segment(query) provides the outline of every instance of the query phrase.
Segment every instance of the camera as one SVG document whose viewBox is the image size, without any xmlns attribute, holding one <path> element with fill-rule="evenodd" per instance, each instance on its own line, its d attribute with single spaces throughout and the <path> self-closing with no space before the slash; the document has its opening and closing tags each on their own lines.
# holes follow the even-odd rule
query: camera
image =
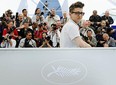
<svg viewBox="0 0 116 85">
<path fill-rule="evenodd" d="M 2 37 L 2 40 L 5 41 L 9 41 L 12 37 L 8 34 L 6 38 Z"/>
<path fill-rule="evenodd" d="M 6 11 L 8 14 L 12 14 L 13 13 L 10 9 Z"/>
<path fill-rule="evenodd" d="M 6 21 L 5 15 L 4 12 L 1 18 L 0 16 L 0 20 L 2 21 Z"/>
<path fill-rule="evenodd" d="M 88 37 L 84 36 L 81 32 L 80 34 L 85 41 L 87 42 L 88 41 Z"/>
<path fill-rule="evenodd" d="M 51 24 L 52 29 L 55 30 L 57 29 L 57 25 L 55 24 Z"/>
<path fill-rule="evenodd" d="M 50 36 L 48 36 L 45 38 L 48 42 L 50 40 Z"/>
<path fill-rule="evenodd" d="M 54 15 L 50 12 L 49 11 L 47 15 L 51 17 L 50 18 L 54 17 Z"/>
<path fill-rule="evenodd" d="M 12 38 L 12 36 L 8 35 L 7 34 L 7 38 L 8 40 Z"/>
<path fill-rule="evenodd" d="M 44 12 L 42 12 L 39 14 L 36 15 L 39 16 L 41 19 L 43 14 L 44 16 Z"/>
</svg>

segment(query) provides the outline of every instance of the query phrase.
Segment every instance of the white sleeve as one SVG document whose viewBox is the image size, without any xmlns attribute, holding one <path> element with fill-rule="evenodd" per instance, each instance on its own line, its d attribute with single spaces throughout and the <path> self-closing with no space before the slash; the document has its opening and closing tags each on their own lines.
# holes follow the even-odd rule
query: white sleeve
<svg viewBox="0 0 116 85">
<path fill-rule="evenodd" d="M 48 15 L 45 19 L 45 23 L 46 21 L 48 24 L 48 20 L 49 16 Z"/>
<path fill-rule="evenodd" d="M 12 39 L 11 38 L 12 46 L 9 47 L 11 48 L 15 48 L 16 44 L 16 40 Z"/>
<path fill-rule="evenodd" d="M 60 18 L 57 14 L 54 18 L 56 22 L 57 21 L 61 19 Z"/>
<path fill-rule="evenodd" d="M 26 39 L 21 39 L 19 44 L 19 48 L 23 48 L 25 40 Z"/>
<path fill-rule="evenodd" d="M 4 40 L 1 44 L 1 47 L 4 48 L 6 47 L 5 44 Z"/>
<path fill-rule="evenodd" d="M 77 37 L 80 36 L 79 29 L 79 27 L 77 26 L 72 26 L 68 27 L 68 34 L 71 40 L 72 40 Z"/>
<path fill-rule="evenodd" d="M 32 18 L 32 22 L 36 22 L 36 16 L 35 14 Z"/>
</svg>

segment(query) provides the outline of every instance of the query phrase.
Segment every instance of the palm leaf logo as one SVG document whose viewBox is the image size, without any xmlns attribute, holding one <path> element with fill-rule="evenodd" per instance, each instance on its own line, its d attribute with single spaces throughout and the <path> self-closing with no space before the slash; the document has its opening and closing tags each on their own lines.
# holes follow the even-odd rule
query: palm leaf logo
<svg viewBox="0 0 116 85">
<path fill-rule="evenodd" d="M 61 66 L 59 66 L 56 68 L 53 66 L 51 66 L 53 70 L 54 71 L 50 73 L 46 76 L 49 77 L 51 77 L 53 75 L 57 75 L 57 76 L 62 78 L 67 77 L 78 76 L 80 72 L 81 72 L 79 68 L 77 69 L 78 68 L 70 69 L 66 68 Z"/>
</svg>

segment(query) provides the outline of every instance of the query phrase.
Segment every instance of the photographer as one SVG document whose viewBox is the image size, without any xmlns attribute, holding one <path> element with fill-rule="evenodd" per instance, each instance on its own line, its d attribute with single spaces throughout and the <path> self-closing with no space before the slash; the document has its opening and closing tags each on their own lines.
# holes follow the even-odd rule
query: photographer
<svg viewBox="0 0 116 85">
<path fill-rule="evenodd" d="M 13 22 L 14 21 L 10 20 L 8 21 L 7 22 L 7 28 L 4 28 L 2 36 L 4 37 L 8 35 L 10 35 L 13 40 L 14 38 L 14 40 L 18 38 L 18 33 L 14 26 L 13 27 Z"/>
<path fill-rule="evenodd" d="M 110 25 L 114 23 L 114 21 L 112 17 L 110 15 L 109 11 L 105 11 L 105 15 L 102 16 L 102 20 L 105 20 L 106 22 L 106 26 L 109 27 L 110 27 Z"/>
<path fill-rule="evenodd" d="M 44 13 L 42 12 L 41 12 L 40 8 L 36 8 L 35 13 L 35 14 L 32 19 L 32 22 L 35 22 L 39 24 L 42 23 L 44 23 L 44 15 L 43 17 Z"/>
<path fill-rule="evenodd" d="M 25 38 L 26 36 L 26 32 L 29 31 L 32 33 L 32 38 L 34 38 L 34 34 L 33 30 L 29 28 L 29 22 L 25 21 L 22 27 L 24 27 L 20 29 L 19 34 L 19 38 L 22 39 L 20 38 Z"/>
<path fill-rule="evenodd" d="M 46 47 L 51 48 L 53 43 L 52 44 L 52 40 L 51 42 L 49 35 L 48 37 L 46 32 L 43 32 L 42 37 L 43 38 L 39 40 L 39 44 L 40 46 L 39 47 L 41 48 Z"/>
<path fill-rule="evenodd" d="M 110 36 L 106 33 L 102 34 L 102 40 L 99 41 L 97 45 L 99 47 L 116 47 L 116 42 L 112 37 L 108 37 Z"/>
<path fill-rule="evenodd" d="M 13 13 L 9 8 L 5 13 L 6 22 L 7 20 L 11 20 L 15 19 L 15 16 L 11 14 L 13 14 Z"/>
<path fill-rule="evenodd" d="M 16 13 L 15 27 L 16 25 L 17 29 L 21 29 L 22 26 L 24 22 L 23 21 L 23 15 L 21 14 Z"/>
<path fill-rule="evenodd" d="M 57 15 L 56 14 L 56 13 L 54 9 L 52 9 L 49 14 L 46 18 L 46 22 L 47 22 L 49 27 L 51 27 L 51 24 L 56 23 L 59 19 L 60 21 L 60 17 Z"/>
<path fill-rule="evenodd" d="M 60 32 L 56 24 L 52 24 L 51 26 L 51 30 L 48 32 L 48 36 L 49 35 L 51 40 L 53 43 L 53 47 L 59 47 L 60 45 Z"/>
<path fill-rule="evenodd" d="M 22 11 L 23 17 L 22 25 L 23 24 L 25 24 L 23 22 L 29 22 L 29 26 L 33 25 L 32 24 L 32 21 L 30 17 L 29 18 L 27 9 L 23 9 Z"/>
<path fill-rule="evenodd" d="M 19 44 L 19 48 L 35 48 L 36 47 L 36 43 L 32 38 L 32 33 L 29 31 L 27 31 L 26 34 L 26 38 L 21 39 Z"/>
<path fill-rule="evenodd" d="M 6 34 L 3 38 L 1 45 L 2 48 L 15 48 L 16 44 L 16 41 L 13 39 L 10 38 L 12 37 L 8 34 Z"/>
<path fill-rule="evenodd" d="M 92 47 L 96 47 L 97 43 L 97 42 L 96 38 L 92 36 L 92 32 L 93 31 L 89 30 L 87 32 L 87 37 L 86 42 L 92 46 Z"/>
</svg>

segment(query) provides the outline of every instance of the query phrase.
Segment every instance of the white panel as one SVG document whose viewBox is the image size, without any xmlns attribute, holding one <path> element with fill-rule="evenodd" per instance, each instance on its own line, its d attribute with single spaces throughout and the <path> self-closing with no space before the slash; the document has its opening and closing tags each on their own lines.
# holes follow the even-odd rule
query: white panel
<svg viewBox="0 0 116 85">
<path fill-rule="evenodd" d="M 115 79 L 116 75 L 116 50 L 115 48 L 104 49 L 104 48 L 98 49 L 100 48 L 94 48 L 90 49 L 0 49 L 0 85 L 116 85 Z"/>
</svg>

